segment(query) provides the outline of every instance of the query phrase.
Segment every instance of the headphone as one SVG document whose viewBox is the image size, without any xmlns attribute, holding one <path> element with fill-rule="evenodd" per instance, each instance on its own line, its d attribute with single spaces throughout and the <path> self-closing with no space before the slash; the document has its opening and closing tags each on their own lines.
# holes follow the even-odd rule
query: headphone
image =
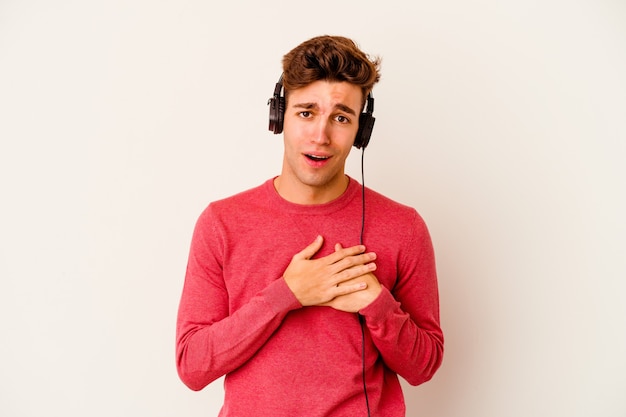
<svg viewBox="0 0 626 417">
<path fill-rule="evenodd" d="M 281 75 L 275 87 L 273 95 L 268 101 L 269 109 L 269 130 L 276 134 L 282 133 L 283 129 L 285 106 L 285 98 L 281 93 L 283 86 L 283 76 Z M 373 114 L 374 106 L 374 99 L 370 92 L 367 97 L 366 110 L 359 115 L 359 124 L 358 129 L 353 146 L 359 149 L 366 148 L 370 140 L 375 121 Z"/>
</svg>

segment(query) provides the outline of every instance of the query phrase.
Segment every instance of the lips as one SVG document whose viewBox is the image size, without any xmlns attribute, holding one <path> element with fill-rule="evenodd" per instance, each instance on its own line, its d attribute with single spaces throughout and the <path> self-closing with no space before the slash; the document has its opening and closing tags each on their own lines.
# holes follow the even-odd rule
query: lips
<svg viewBox="0 0 626 417">
<path fill-rule="evenodd" d="M 315 168 L 321 168 L 326 165 L 331 158 L 331 155 L 314 153 L 304 153 L 305 160 L 310 167 Z"/>
<path fill-rule="evenodd" d="M 319 162 L 327 160 L 331 157 L 329 156 L 323 155 L 309 154 L 305 154 L 306 157 L 311 160 L 317 162 Z"/>
</svg>

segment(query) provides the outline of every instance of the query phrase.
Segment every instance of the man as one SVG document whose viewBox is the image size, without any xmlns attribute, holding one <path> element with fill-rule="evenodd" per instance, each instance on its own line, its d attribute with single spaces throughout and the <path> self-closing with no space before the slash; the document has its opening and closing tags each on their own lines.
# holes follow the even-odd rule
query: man
<svg viewBox="0 0 626 417">
<path fill-rule="evenodd" d="M 405 405 L 398 374 L 415 386 L 430 379 L 443 361 L 443 336 L 439 322 L 438 292 L 433 251 L 426 225 L 414 209 L 400 204 L 358 184 L 344 173 L 345 163 L 352 146 L 366 147 L 373 120 L 369 106 L 374 106 L 369 92 L 379 79 L 379 59 L 372 60 L 347 38 L 321 35 L 303 43 L 283 57 L 283 75 L 271 104 L 270 128 L 276 133 L 283 131 L 284 156 L 281 174 L 260 186 L 209 205 L 198 219 L 192 240 L 186 276 L 179 309 L 177 331 L 177 368 L 182 381 L 196 391 L 225 374 L 225 400 L 219 416 L 377 416 L 392 417 L 405 415 Z"/>
</svg>

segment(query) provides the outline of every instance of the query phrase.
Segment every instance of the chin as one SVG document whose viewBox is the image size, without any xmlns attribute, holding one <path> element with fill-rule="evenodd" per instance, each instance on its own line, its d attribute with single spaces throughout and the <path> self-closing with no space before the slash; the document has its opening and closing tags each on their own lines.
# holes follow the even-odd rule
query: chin
<svg viewBox="0 0 626 417">
<path fill-rule="evenodd" d="M 326 188 L 338 182 L 341 176 L 335 175 L 330 176 L 330 175 L 314 175 L 310 175 L 304 176 L 300 178 L 301 182 L 305 185 L 316 188 Z"/>
</svg>

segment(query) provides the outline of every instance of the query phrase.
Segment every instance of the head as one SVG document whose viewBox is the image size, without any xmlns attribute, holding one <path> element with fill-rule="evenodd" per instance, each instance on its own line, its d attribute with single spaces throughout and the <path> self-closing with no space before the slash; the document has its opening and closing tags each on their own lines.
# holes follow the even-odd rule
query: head
<svg viewBox="0 0 626 417">
<path fill-rule="evenodd" d="M 284 141 L 285 149 L 282 172 L 275 182 L 276 187 L 281 195 L 291 201 L 303 203 L 323 203 L 338 197 L 347 187 L 347 178 L 344 173 L 345 163 L 357 135 L 367 97 L 380 76 L 378 71 L 379 59 L 371 60 L 350 39 L 336 36 L 319 36 L 304 42 L 284 56 L 282 82 L 285 98 L 279 102 L 283 109 Z M 280 82 L 275 93 L 275 100 L 280 88 Z"/>
<path fill-rule="evenodd" d="M 304 87 L 316 81 L 323 80 L 334 82 L 347 82 L 360 88 L 363 97 L 362 102 L 362 108 L 364 107 L 366 98 L 380 78 L 379 66 L 381 62 L 379 58 L 372 59 L 366 54 L 350 39 L 344 37 L 324 35 L 313 38 L 302 43 L 286 54 L 283 58 L 283 83 L 286 100 L 288 100 L 289 92 L 296 89 Z"/>
</svg>

